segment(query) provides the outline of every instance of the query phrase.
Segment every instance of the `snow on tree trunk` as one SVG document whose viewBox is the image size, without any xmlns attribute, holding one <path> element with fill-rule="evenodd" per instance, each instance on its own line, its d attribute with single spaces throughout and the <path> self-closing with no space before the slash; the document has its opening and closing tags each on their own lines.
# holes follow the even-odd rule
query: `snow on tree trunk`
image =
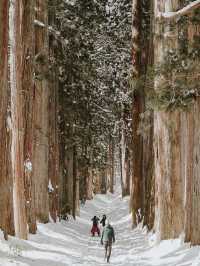
<svg viewBox="0 0 200 266">
<path fill-rule="evenodd" d="M 158 234 L 158 238 L 161 239 L 174 238 L 179 236 L 183 230 L 184 213 L 183 212 L 183 201 L 182 199 L 184 183 L 181 174 L 181 154 L 180 147 L 181 143 L 180 134 L 180 111 L 169 112 L 161 111 L 156 111 L 154 118 L 154 139 L 155 167 L 156 197 L 156 208 L 155 227 Z M 156 38 L 154 43 L 155 55 L 155 65 L 158 65 L 163 62 L 166 51 L 172 48 L 177 48 L 178 34 L 176 25 L 172 30 L 168 25 L 163 25 L 157 22 L 155 26 L 156 28 Z M 160 0 L 161 1 L 155 1 L 155 17 L 158 12 L 172 11 L 178 9 L 178 1 L 172 1 L 168 0 L 164 2 Z M 155 90 L 160 89 L 165 79 L 158 76 L 155 81 Z"/>
<path fill-rule="evenodd" d="M 60 199 L 60 185 L 59 166 L 60 168 L 59 161 L 59 145 L 58 122 L 58 111 L 59 100 L 58 95 L 59 87 L 58 74 L 58 70 L 56 64 L 56 55 L 57 57 L 56 49 L 58 49 L 58 45 L 55 45 L 55 39 L 54 35 L 49 35 L 49 60 L 51 67 L 49 80 L 48 85 L 50 92 L 50 97 L 49 110 L 50 114 L 49 119 L 49 173 L 49 179 L 52 185 L 53 189 L 52 191 L 49 191 L 49 197 L 50 203 L 49 201 L 50 214 L 53 220 L 56 222 L 57 217 L 60 213 L 60 209 L 59 205 Z M 52 27 L 56 27 L 56 17 L 55 19 L 56 13 L 56 1 L 52 0 L 47 3 L 51 6 L 49 11 L 48 18 L 48 24 L 52 26 Z M 55 6 L 55 8 L 52 7 Z"/>
<path fill-rule="evenodd" d="M 13 184 L 11 169 L 11 155 L 10 151 L 11 141 L 11 114 L 9 105 L 10 101 L 10 96 L 7 77 L 8 77 L 8 47 L 9 9 L 9 2 L 6 0 L 2 0 L 4 1 L 0 1 L 0 78 L 0 140 L 0 151 L 1 155 L 0 162 L 0 221 L 0 227 L 4 232 L 5 238 L 7 238 L 7 234 L 11 234 L 14 235 L 13 210 L 12 183 Z"/>
<path fill-rule="evenodd" d="M 26 239 L 27 237 L 27 224 L 25 203 L 24 186 L 24 138 L 23 115 L 23 101 L 22 86 L 22 82 L 21 78 L 23 69 L 22 68 L 22 61 L 21 59 L 23 54 L 22 45 L 22 36 L 21 25 L 23 10 L 23 6 L 22 2 L 18 2 L 10 1 L 9 14 L 9 84 L 11 99 L 11 134 L 12 138 L 11 143 L 11 163 L 13 182 L 13 202 L 14 218 L 15 236 Z"/>
<path fill-rule="evenodd" d="M 58 104 L 58 86 L 56 78 L 56 73 L 52 71 L 52 79 L 50 83 L 49 81 L 50 97 L 50 106 L 49 104 L 50 112 L 50 116 L 49 123 L 50 121 L 49 130 L 49 180 L 51 181 L 53 188 L 53 190 L 49 191 L 50 207 L 50 214 L 54 221 L 56 221 L 57 215 L 59 211 L 59 188 L 60 184 L 59 175 L 59 153 L 58 132 L 57 114 Z"/>
<path fill-rule="evenodd" d="M 33 177 L 35 189 L 36 199 L 36 213 L 37 219 L 41 222 L 48 222 L 49 218 L 49 207 L 48 184 L 48 173 L 49 151 L 49 97 L 50 93 L 49 91 L 47 77 L 48 79 L 48 49 L 47 32 L 47 28 L 39 25 L 35 25 L 35 77 L 34 100 L 34 132 L 33 169 Z M 38 0 L 35 4 L 35 19 L 41 22 L 45 25 L 47 25 L 47 2 L 42 0 Z"/>
<path fill-rule="evenodd" d="M 34 0 L 24 0 L 23 3 L 25 12 L 23 14 L 22 29 L 23 39 L 23 51 L 22 64 L 23 68 L 22 83 L 22 89 L 24 97 L 24 106 L 23 110 L 24 120 L 24 125 L 23 127 L 25 131 L 24 148 L 24 157 L 25 179 L 25 187 L 26 209 L 27 217 L 29 228 L 29 233 L 36 233 L 37 228 L 36 224 L 35 203 L 35 190 L 33 177 L 32 172 L 33 174 L 33 132 L 34 128 L 33 121 L 33 111 L 34 89 L 34 82 L 33 78 L 34 74 L 34 44 L 35 40 L 33 32 L 34 32 Z"/>
</svg>

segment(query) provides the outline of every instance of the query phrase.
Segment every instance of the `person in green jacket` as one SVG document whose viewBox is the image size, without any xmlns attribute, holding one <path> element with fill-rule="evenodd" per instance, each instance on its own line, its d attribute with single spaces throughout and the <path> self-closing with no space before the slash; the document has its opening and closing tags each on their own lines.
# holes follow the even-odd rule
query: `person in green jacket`
<svg viewBox="0 0 200 266">
<path fill-rule="evenodd" d="M 101 238 L 101 242 L 102 246 L 104 243 L 105 251 L 105 260 L 106 258 L 108 263 L 109 262 L 111 254 L 112 248 L 112 243 L 116 242 L 115 241 L 115 233 L 113 228 L 110 224 L 108 220 L 106 224 L 106 225 L 103 230 Z"/>
</svg>

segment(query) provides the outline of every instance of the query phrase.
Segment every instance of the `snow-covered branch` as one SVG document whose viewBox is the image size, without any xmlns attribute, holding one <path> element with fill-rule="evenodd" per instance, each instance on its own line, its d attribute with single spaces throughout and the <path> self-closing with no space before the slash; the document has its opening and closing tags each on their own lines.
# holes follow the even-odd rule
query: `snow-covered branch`
<svg viewBox="0 0 200 266">
<path fill-rule="evenodd" d="M 37 26 L 41 27 L 45 27 L 45 24 L 44 23 L 40 21 L 35 19 L 34 21 L 34 25 Z"/>
<path fill-rule="evenodd" d="M 171 20 L 175 19 L 181 16 L 189 14 L 189 13 L 194 11 L 195 9 L 200 8 L 200 0 L 195 0 L 197 1 L 194 1 L 189 4 L 183 8 L 175 12 L 166 12 L 162 13 L 162 12 L 158 14 L 158 18 L 160 19 L 164 19 Z"/>
<path fill-rule="evenodd" d="M 94 105 L 101 110 L 106 113 L 112 113 L 112 111 L 107 109 L 105 109 L 93 102 L 93 106 Z"/>
</svg>

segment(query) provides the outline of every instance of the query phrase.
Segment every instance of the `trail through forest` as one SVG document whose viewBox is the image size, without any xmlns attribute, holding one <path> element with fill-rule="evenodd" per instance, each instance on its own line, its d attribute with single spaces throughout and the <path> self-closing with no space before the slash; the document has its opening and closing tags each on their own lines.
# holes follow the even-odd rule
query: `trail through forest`
<svg viewBox="0 0 200 266">
<path fill-rule="evenodd" d="M 155 244 L 155 238 L 152 234 L 147 234 L 145 230 L 140 228 L 140 226 L 133 230 L 131 228 L 131 215 L 129 214 L 128 207 L 129 197 L 122 199 L 119 188 L 114 195 L 110 194 L 104 195 L 96 195 L 94 200 L 87 201 L 85 205 L 81 207 L 81 214 L 75 221 L 71 218 L 67 221 L 63 221 L 60 223 L 39 224 L 38 229 L 38 235 L 31 235 L 28 241 L 20 240 L 10 237 L 7 243 L 1 234 L 0 249 L 0 265 L 3 266 L 33 266 L 53 266 L 72 265 L 77 266 L 81 265 L 85 266 L 108 265 L 104 260 L 104 250 L 100 243 L 100 237 L 90 237 L 91 221 L 92 216 L 96 215 L 100 216 L 105 213 L 108 217 L 114 227 L 116 234 L 116 241 L 113 247 L 110 265 L 125 266 L 149 266 L 153 265 L 168 266 L 196 266 L 200 265 L 200 247 L 189 248 L 189 244 L 182 244 L 181 239 L 163 241 L 158 245 Z"/>
</svg>

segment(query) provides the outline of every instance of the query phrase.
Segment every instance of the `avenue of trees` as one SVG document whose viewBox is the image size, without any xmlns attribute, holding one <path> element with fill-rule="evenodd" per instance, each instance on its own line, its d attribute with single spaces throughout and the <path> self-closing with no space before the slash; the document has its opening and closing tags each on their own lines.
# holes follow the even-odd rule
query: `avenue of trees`
<svg viewBox="0 0 200 266">
<path fill-rule="evenodd" d="M 10 235 L 15 235 L 20 238 L 27 239 L 29 233 L 37 233 L 37 222 L 45 223 L 63 218 L 68 213 L 75 218 L 79 213 L 79 200 L 84 199 L 91 200 L 95 193 L 113 193 L 116 173 L 121 177 L 122 196 L 130 195 L 130 208 L 134 228 L 140 222 L 150 230 L 154 229 L 159 240 L 175 238 L 184 233 L 185 241 L 200 245 L 200 221 L 200 108 L 199 91 L 200 39 L 200 1 L 178 0 L 67 0 L 1 0 L 0 5 L 0 155 L 0 228 L 4 233 L 5 239 Z"/>
</svg>

